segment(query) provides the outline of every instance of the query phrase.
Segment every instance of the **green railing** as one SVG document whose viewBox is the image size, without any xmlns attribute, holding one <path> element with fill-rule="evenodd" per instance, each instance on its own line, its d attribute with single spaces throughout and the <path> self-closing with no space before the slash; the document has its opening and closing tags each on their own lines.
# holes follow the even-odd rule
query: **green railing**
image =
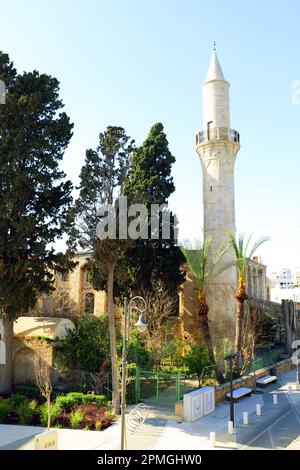
<svg viewBox="0 0 300 470">
<path fill-rule="evenodd" d="M 172 373 L 157 371 L 142 370 L 138 367 L 136 368 L 135 387 L 135 398 L 136 402 L 143 401 L 157 404 L 168 405 L 181 399 L 182 394 L 181 389 L 181 372 Z"/>
<path fill-rule="evenodd" d="M 246 371 L 246 374 L 249 373 L 256 371 L 263 368 L 269 367 L 276 363 L 278 360 L 278 352 L 274 352 L 270 351 L 271 352 L 267 353 L 262 356 L 257 358 L 249 364 L 249 365 Z"/>
</svg>

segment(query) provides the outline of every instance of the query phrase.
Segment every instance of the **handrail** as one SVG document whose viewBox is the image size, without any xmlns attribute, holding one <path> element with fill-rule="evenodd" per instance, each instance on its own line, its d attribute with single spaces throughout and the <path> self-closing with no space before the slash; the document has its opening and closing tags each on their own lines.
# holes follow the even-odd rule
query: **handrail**
<svg viewBox="0 0 300 470">
<path fill-rule="evenodd" d="M 201 131 L 196 134 L 196 145 L 200 144 L 199 143 L 211 140 L 225 140 L 234 141 L 238 143 L 240 142 L 240 136 L 239 132 L 233 129 L 222 127 L 218 128 L 214 127 L 216 128 L 210 128 L 204 131 Z"/>
</svg>

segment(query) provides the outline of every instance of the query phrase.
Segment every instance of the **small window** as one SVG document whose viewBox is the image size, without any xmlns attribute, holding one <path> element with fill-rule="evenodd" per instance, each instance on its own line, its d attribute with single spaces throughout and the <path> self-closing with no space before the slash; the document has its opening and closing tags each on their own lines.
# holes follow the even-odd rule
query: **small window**
<svg viewBox="0 0 300 470">
<path fill-rule="evenodd" d="M 85 295 L 85 313 L 88 314 L 93 314 L 94 312 L 94 295 L 93 293 L 89 293 Z"/>
<path fill-rule="evenodd" d="M 85 284 L 86 284 L 90 283 L 89 276 L 89 271 L 87 267 L 84 267 L 82 270 L 82 279 Z"/>
<path fill-rule="evenodd" d="M 210 186 L 210 190 L 212 193 L 212 186 Z"/>
</svg>

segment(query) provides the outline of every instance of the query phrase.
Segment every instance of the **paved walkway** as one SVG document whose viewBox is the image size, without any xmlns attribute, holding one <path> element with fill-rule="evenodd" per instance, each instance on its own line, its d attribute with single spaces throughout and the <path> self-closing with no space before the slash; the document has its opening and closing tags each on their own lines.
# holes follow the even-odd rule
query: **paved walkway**
<svg viewBox="0 0 300 470">
<path fill-rule="evenodd" d="M 210 449 L 209 434 L 212 430 L 216 432 L 216 450 L 225 449 L 277 449 L 300 450 L 300 391 L 296 390 L 295 384 L 296 370 L 291 370 L 280 376 L 277 384 L 268 385 L 263 394 L 253 394 L 249 397 L 241 400 L 235 405 L 236 431 L 234 435 L 229 435 L 227 431 L 227 424 L 229 417 L 229 403 L 225 402 L 217 406 L 214 412 L 192 423 L 179 423 L 174 419 L 172 408 L 162 407 L 152 407 L 150 414 L 146 421 L 133 432 L 127 432 L 128 449 L 183 450 L 193 450 Z M 112 450 L 120 448 L 120 420 L 109 428 L 101 432 L 63 429 L 58 429 L 58 448 L 68 450 L 80 450 L 91 449 Z M 0 425 L 0 450 L 11 449 L 33 449 L 35 435 L 45 429 L 36 427 Z M 249 425 L 244 425 L 242 421 L 243 411 L 249 412 Z M 262 404 L 262 416 L 256 416 L 256 403 Z M 278 395 L 278 405 L 273 405 L 273 395 L 276 391 Z M 290 384 L 294 389 L 290 396 L 287 389 Z"/>
<path fill-rule="evenodd" d="M 216 449 L 299 449 L 300 437 L 300 392 L 295 389 L 295 370 L 291 370 L 282 375 L 277 383 L 268 386 L 263 394 L 252 394 L 251 397 L 240 400 L 235 406 L 236 430 L 235 435 L 229 435 L 227 431 L 227 424 L 229 417 L 229 404 L 225 403 L 217 406 L 214 412 L 192 423 L 177 423 L 173 421 L 168 421 L 164 430 L 156 444 L 155 449 L 163 449 L 176 450 L 183 449 L 187 450 L 210 449 L 209 435 L 211 431 L 216 432 Z M 244 410 L 249 413 L 249 425 L 244 425 L 242 419 Z M 262 416 L 256 416 L 256 404 L 262 404 Z M 278 405 L 273 405 L 273 395 L 276 391 L 278 395 Z M 294 388 L 291 395 L 287 394 L 289 384 Z"/>
</svg>

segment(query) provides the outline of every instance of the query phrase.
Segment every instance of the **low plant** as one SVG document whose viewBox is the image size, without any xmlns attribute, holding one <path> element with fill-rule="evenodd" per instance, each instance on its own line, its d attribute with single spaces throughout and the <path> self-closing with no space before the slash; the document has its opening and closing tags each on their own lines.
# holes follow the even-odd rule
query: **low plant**
<svg viewBox="0 0 300 470">
<path fill-rule="evenodd" d="M 27 397 L 19 393 L 18 393 L 11 395 L 11 399 L 13 407 L 16 407 L 22 404 L 27 402 L 28 401 Z"/>
<path fill-rule="evenodd" d="M 21 424 L 30 424 L 37 410 L 37 404 L 35 400 L 33 400 L 29 402 L 27 401 L 19 402 L 15 409 L 18 415 L 18 422 Z"/>
<path fill-rule="evenodd" d="M 100 430 L 104 429 L 110 426 L 116 418 L 114 414 L 108 414 L 108 410 L 104 407 L 100 408 L 95 405 L 81 405 L 77 410 L 82 411 L 85 417 L 82 423 L 83 427 L 88 427 L 89 429 Z"/>
<path fill-rule="evenodd" d="M 65 411 L 66 412 L 71 412 L 75 406 L 89 404 L 93 404 L 99 407 L 108 405 L 108 401 L 106 396 L 102 395 L 86 394 L 78 392 L 71 392 L 66 395 L 57 397 L 55 403 L 60 408 L 61 412 Z"/>
<path fill-rule="evenodd" d="M 6 399 L 2 398 L 4 399 L 0 399 L 0 423 L 4 423 L 8 415 L 12 410 L 12 400 L 10 399 Z"/>
<path fill-rule="evenodd" d="M 48 407 L 47 402 L 44 402 L 39 408 L 40 416 L 41 425 L 47 427 L 48 421 Z M 55 403 L 51 405 L 51 424 L 55 424 L 57 419 L 61 412 L 61 410 L 57 404 Z"/>
<path fill-rule="evenodd" d="M 85 417 L 85 414 L 83 410 L 78 409 L 71 412 L 69 417 L 70 423 L 72 429 L 80 429 L 80 426 L 83 421 Z"/>
</svg>

